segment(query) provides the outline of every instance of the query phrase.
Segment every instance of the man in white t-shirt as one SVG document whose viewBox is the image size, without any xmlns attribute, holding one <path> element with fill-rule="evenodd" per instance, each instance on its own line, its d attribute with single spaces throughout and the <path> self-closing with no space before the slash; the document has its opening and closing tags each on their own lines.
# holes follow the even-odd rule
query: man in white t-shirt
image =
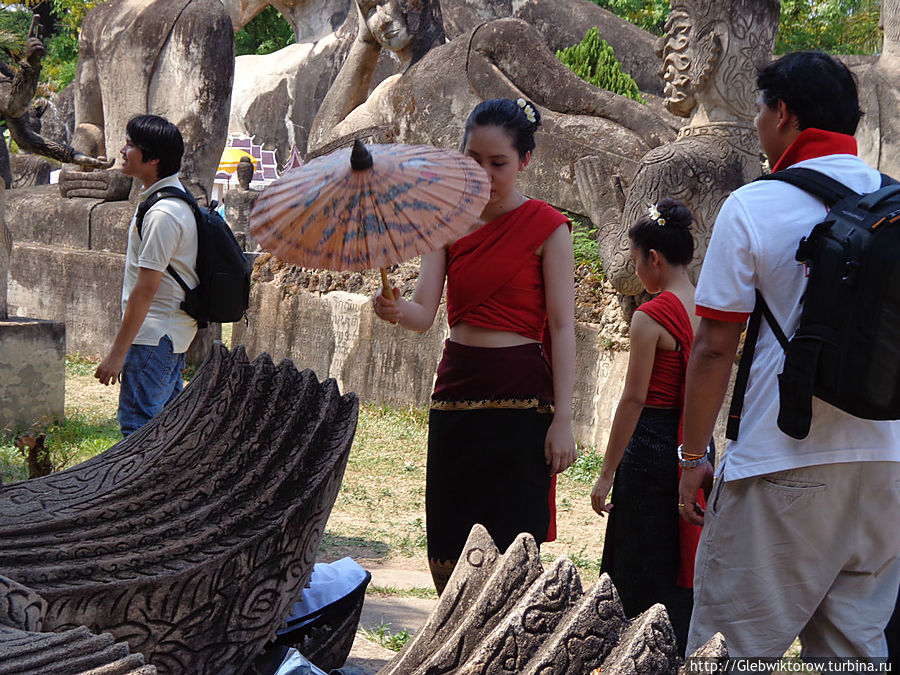
<svg viewBox="0 0 900 675">
<path fill-rule="evenodd" d="M 200 283 L 195 270 L 198 244 L 196 222 L 191 208 L 181 199 L 162 199 L 146 212 L 139 235 L 134 216 L 129 231 L 122 297 L 123 319 L 110 352 L 96 369 L 95 376 L 105 385 L 121 380 L 118 415 L 121 432 L 127 437 L 160 412 L 165 405 L 182 390 L 185 354 L 197 330 L 197 323 L 179 307 L 186 296 L 184 291 L 167 269 L 170 265 L 190 288 L 194 288 Z M 139 115 L 130 120 L 126 128 L 126 142 L 121 151 L 122 172 L 139 180 L 144 188 L 139 196 L 141 203 L 161 187 L 185 189 L 178 178 L 184 146 L 182 137 L 176 126 L 157 115 Z"/>
<path fill-rule="evenodd" d="M 767 323 L 763 322 L 752 363 L 738 439 L 726 447 L 705 514 L 695 505 L 699 489 L 712 475 L 704 450 L 726 392 L 742 329 L 755 305 L 757 288 L 788 337 L 798 326 L 806 269 L 793 259 L 799 242 L 826 214 L 825 204 L 803 191 L 780 181 L 760 181 L 738 188 L 724 203 L 717 218 L 696 291 L 697 314 L 702 318 L 693 346 L 687 373 L 679 511 L 684 519 L 704 526 L 695 566 L 694 607 L 687 650 L 689 654 L 718 631 L 724 634 L 732 657 L 780 657 L 799 634 L 804 656 L 885 657 L 886 647 L 883 632 L 896 600 L 900 578 L 900 423 L 858 419 L 815 398 L 809 437 L 799 441 L 780 432 L 776 423 L 779 407 L 777 377 L 785 356 Z M 880 174 L 856 157 L 855 129 L 861 116 L 854 77 L 841 62 L 819 52 L 799 52 L 780 58 L 759 70 L 756 125 L 761 144 L 776 171 L 793 165 L 819 170 L 862 194 L 880 188 Z"/>
</svg>

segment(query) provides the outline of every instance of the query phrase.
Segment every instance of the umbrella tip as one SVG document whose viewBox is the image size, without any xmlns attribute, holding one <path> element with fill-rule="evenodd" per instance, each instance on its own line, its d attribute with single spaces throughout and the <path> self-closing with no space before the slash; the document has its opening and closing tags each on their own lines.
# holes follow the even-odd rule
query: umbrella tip
<svg viewBox="0 0 900 675">
<path fill-rule="evenodd" d="M 350 159 L 351 168 L 356 171 L 367 170 L 373 166 L 373 159 L 371 154 L 360 139 L 355 139 Z"/>
</svg>

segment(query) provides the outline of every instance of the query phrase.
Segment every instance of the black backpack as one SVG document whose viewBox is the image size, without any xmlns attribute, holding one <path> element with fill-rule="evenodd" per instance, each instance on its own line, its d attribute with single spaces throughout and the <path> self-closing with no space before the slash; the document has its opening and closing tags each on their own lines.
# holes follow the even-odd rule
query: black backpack
<svg viewBox="0 0 900 675">
<path fill-rule="evenodd" d="M 209 209 L 199 206 L 193 196 L 175 187 L 163 187 L 152 194 L 138 207 L 136 215 L 137 236 L 142 237 L 142 224 L 147 211 L 161 199 L 176 198 L 186 202 L 193 211 L 197 227 L 198 247 L 196 270 L 200 284 L 191 290 L 170 264 L 166 269 L 186 293 L 180 308 L 197 321 L 199 328 L 205 328 L 210 322 L 223 323 L 238 321 L 243 317 L 249 305 L 250 275 L 251 267 L 227 222 L 213 208 Z"/>
<path fill-rule="evenodd" d="M 881 189 L 862 196 L 834 179 L 811 169 L 789 168 L 757 179 L 786 181 L 820 198 L 830 207 L 827 217 L 800 241 L 795 258 L 809 268 L 799 327 L 788 341 L 759 291 L 748 325 L 744 349 L 738 370 L 725 437 L 737 439 L 744 394 L 762 316 L 766 319 L 786 354 L 783 372 L 777 376 L 780 400 L 778 427 L 788 435 L 801 440 L 808 435 L 811 422 L 811 400 L 813 395 L 852 415 L 871 420 L 900 420 L 900 184 L 883 174 Z"/>
</svg>

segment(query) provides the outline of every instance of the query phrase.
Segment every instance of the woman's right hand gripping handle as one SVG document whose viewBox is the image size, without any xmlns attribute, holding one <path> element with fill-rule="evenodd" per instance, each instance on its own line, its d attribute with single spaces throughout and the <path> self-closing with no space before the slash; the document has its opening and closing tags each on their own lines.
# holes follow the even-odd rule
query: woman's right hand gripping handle
<svg viewBox="0 0 900 675">
<path fill-rule="evenodd" d="M 391 297 L 388 296 L 381 287 L 373 298 L 374 310 L 377 317 L 393 324 L 398 324 L 403 316 L 399 306 L 399 300 L 394 300 L 394 298 L 399 298 L 399 292 L 396 287 L 391 290 Z"/>
</svg>

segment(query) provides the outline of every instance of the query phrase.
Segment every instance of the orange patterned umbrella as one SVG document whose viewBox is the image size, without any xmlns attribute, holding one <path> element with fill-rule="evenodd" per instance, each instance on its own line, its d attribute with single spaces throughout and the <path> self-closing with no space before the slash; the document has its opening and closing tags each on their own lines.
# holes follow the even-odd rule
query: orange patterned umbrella
<svg viewBox="0 0 900 675">
<path fill-rule="evenodd" d="M 491 180 L 472 159 L 452 150 L 397 144 L 364 146 L 358 139 L 352 148 L 340 149 L 285 174 L 264 190 L 257 200 L 250 218 L 251 232 L 260 245 L 282 260 L 303 266 L 340 270 L 363 270 L 395 264 L 441 247 L 466 233 L 478 218 L 489 198 Z"/>
</svg>

